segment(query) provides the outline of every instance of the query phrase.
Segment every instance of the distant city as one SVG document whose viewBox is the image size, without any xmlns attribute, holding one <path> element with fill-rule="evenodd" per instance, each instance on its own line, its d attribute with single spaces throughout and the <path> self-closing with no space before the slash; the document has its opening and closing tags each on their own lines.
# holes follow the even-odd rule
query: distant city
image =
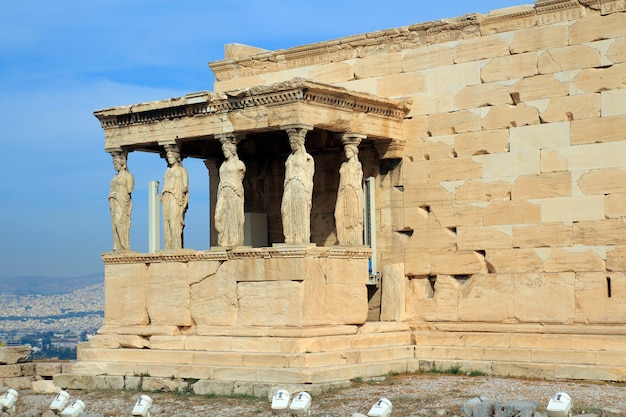
<svg viewBox="0 0 626 417">
<path fill-rule="evenodd" d="M 102 283 L 93 284 L 93 275 L 84 280 L 84 288 L 74 288 L 80 285 L 67 279 L 69 289 L 60 288 L 59 279 L 54 279 L 56 294 L 40 294 L 46 292 L 40 284 L 34 282 L 29 290 L 22 288 L 18 291 L 8 292 L 3 288 L 0 304 L 0 345 L 29 345 L 33 347 L 32 359 L 75 359 L 77 343 L 85 341 L 101 327 L 103 321 L 104 291 L 103 279 L 100 274 L 96 280 Z"/>
</svg>

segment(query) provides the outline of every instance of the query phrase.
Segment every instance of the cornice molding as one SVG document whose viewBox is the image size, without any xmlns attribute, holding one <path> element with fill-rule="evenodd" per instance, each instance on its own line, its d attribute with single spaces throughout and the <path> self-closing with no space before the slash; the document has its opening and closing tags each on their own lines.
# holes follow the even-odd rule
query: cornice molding
<svg viewBox="0 0 626 417">
<path fill-rule="evenodd" d="M 309 246 L 279 245 L 271 248 L 255 248 L 241 247 L 230 249 L 219 248 L 215 250 L 203 251 L 184 250 L 176 251 L 167 251 L 152 253 L 124 252 L 108 252 L 101 255 L 105 265 L 130 264 L 145 264 L 178 262 L 185 263 L 199 261 L 232 261 L 250 259 L 295 258 L 313 257 L 318 258 L 365 259 L 371 257 L 371 248 L 363 246 L 348 247 L 340 246 L 325 247 Z"/>
<path fill-rule="evenodd" d="M 349 91 L 344 88 L 315 82 L 300 77 L 292 80 L 265 86 L 258 86 L 247 89 L 214 94 L 208 92 L 196 93 L 180 98 L 100 110 L 93 113 L 101 123 L 102 128 L 106 129 L 153 123 L 165 120 L 179 119 L 209 114 L 219 114 L 257 107 L 267 106 L 267 107 L 301 103 L 330 107 L 384 117 L 398 121 L 401 121 L 410 109 L 410 100 L 394 100 L 363 93 Z"/>
</svg>

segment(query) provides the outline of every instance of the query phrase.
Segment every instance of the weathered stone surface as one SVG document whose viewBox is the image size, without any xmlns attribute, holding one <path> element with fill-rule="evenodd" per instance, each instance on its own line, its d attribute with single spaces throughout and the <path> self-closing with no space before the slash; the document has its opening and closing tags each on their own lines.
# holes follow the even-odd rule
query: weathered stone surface
<svg viewBox="0 0 626 417">
<path fill-rule="evenodd" d="M 547 74 L 543 75 L 538 75 L 524 78 L 511 86 L 510 91 L 516 102 L 523 102 L 554 97 L 560 97 L 568 95 L 569 91 L 569 86 L 556 79 L 553 74 Z"/>
<path fill-rule="evenodd" d="M 437 67 L 454 64 L 454 49 L 451 47 L 439 45 L 430 46 L 412 49 L 402 53 L 402 72 L 410 72 Z"/>
<path fill-rule="evenodd" d="M 48 376 L 50 377 L 62 372 L 62 363 L 58 362 L 36 362 L 35 367 L 36 365 L 36 374 L 44 377 Z"/>
<path fill-rule="evenodd" d="M 32 392 L 40 394 L 57 394 L 62 388 L 57 387 L 52 380 L 33 380 L 32 383 Z"/>
<path fill-rule="evenodd" d="M 470 132 L 459 134 L 454 136 L 454 150 L 458 156 L 469 155 L 478 155 L 505 152 L 509 151 L 509 131 L 506 129 L 500 129 L 496 130 L 491 130 L 476 132 Z"/>
<path fill-rule="evenodd" d="M 599 324 L 622 323 L 621 317 L 626 313 L 626 305 L 625 301 L 626 287 L 623 273 L 589 272 L 576 274 L 575 294 L 576 312 L 576 320 L 578 323 Z M 612 279 L 610 281 L 611 289 L 611 297 L 608 296 L 608 284 L 607 277 Z"/>
<path fill-rule="evenodd" d="M 520 30 L 513 33 L 513 38 L 510 49 L 512 54 L 518 54 L 527 52 L 564 46 L 568 44 L 568 27 L 564 25 L 548 25 L 539 27 Z"/>
<path fill-rule="evenodd" d="M 492 250 L 487 253 L 486 260 L 490 267 L 490 272 L 494 272 L 498 274 L 509 273 L 517 273 L 542 272 L 543 262 L 534 249 L 512 249 L 510 250 Z"/>
<path fill-rule="evenodd" d="M 454 62 L 459 63 L 482 60 L 485 59 L 506 56 L 510 54 L 507 38 L 495 36 L 483 36 L 464 40 L 454 47 Z"/>
<path fill-rule="evenodd" d="M 574 244 L 591 246 L 608 245 L 621 245 L 626 244 L 626 225 L 623 219 L 606 219 L 608 220 L 588 221 L 581 221 L 573 225 L 574 237 Z"/>
<path fill-rule="evenodd" d="M 539 56 L 539 72 L 543 74 L 555 73 L 555 72 L 575 70 L 600 66 L 601 62 L 600 51 L 587 45 L 573 45 L 564 47 L 551 49 L 541 52 Z"/>
<path fill-rule="evenodd" d="M 467 132 L 476 131 L 481 130 L 481 126 L 480 115 L 467 110 L 460 110 L 462 111 L 432 115 L 428 117 L 428 131 L 431 136 L 436 136 Z"/>
<path fill-rule="evenodd" d="M 106 295 L 105 299 L 104 308 L 105 313 L 104 324 L 109 325 L 144 325 L 148 323 L 149 319 L 146 307 L 145 292 L 146 268 L 145 264 L 121 264 L 119 265 L 105 265 L 105 279 L 104 290 Z"/>
<path fill-rule="evenodd" d="M 599 220 L 604 218 L 604 199 L 600 196 L 585 196 L 583 197 L 567 197 L 543 199 L 541 202 L 541 221 L 545 223 L 560 222 L 573 222 L 591 220 Z"/>
<path fill-rule="evenodd" d="M 544 272 L 587 272 L 606 271 L 605 261 L 596 253 L 590 250 L 585 250 L 581 248 L 573 248 L 569 250 L 558 248 L 553 248 L 550 252 L 549 258 L 544 263 Z"/>
<path fill-rule="evenodd" d="M 538 174 L 541 172 L 540 163 L 540 150 L 530 149 L 511 152 L 485 155 L 480 156 L 483 169 L 482 178 L 486 180 L 496 179 L 513 176 Z M 512 129 L 512 135 L 515 129 Z"/>
<path fill-rule="evenodd" d="M 571 125 L 571 141 L 572 145 L 604 142 L 623 141 L 623 132 L 626 131 L 626 116 L 613 116 L 611 117 L 606 117 L 575 121 Z"/>
<path fill-rule="evenodd" d="M 413 279 L 409 280 L 407 304 L 407 318 L 415 320 L 436 321 L 454 321 L 458 320 L 458 294 L 460 287 L 459 281 L 448 275 L 438 275 L 434 281 L 434 286 L 427 278 Z"/>
<path fill-rule="evenodd" d="M 560 172 L 556 173 L 550 173 L 528 176 L 519 176 L 512 186 L 511 195 L 512 200 L 522 200 L 543 198 L 560 197 L 570 196 L 572 192 L 572 180 L 570 172 Z"/>
<path fill-rule="evenodd" d="M 626 89 L 616 89 L 618 90 L 602 91 L 601 96 L 601 113 L 602 117 L 621 116 L 626 114 L 626 107 L 624 104 L 626 101 Z"/>
<path fill-rule="evenodd" d="M 626 36 L 626 16 L 622 13 L 616 13 L 608 16 L 598 17 L 593 17 L 579 20 L 572 25 L 569 30 L 569 41 L 571 45 L 580 44 L 602 39 L 608 39 L 616 37 L 622 37 Z"/>
<path fill-rule="evenodd" d="M 613 43 L 608 50 L 605 57 L 615 64 L 620 63 L 626 62 L 626 38 L 617 38 Z"/>
<path fill-rule="evenodd" d="M 505 57 L 495 58 L 484 66 L 481 71 L 481 75 L 482 81 L 486 83 L 496 81 L 507 80 L 524 77 L 532 76 L 538 74 L 537 61 L 537 52 L 529 52 Z"/>
<path fill-rule="evenodd" d="M 487 273 L 487 267 L 483 255 L 476 251 L 454 251 L 448 252 L 442 251 L 432 252 L 430 256 L 431 270 L 431 274 L 440 275 L 470 275 L 474 274 Z"/>
<path fill-rule="evenodd" d="M 0 349 L 0 365 L 15 364 L 26 361 L 31 352 L 31 346 L 2 346 Z"/>
<path fill-rule="evenodd" d="M 145 292 L 146 306 L 151 324 L 160 325 L 191 326 L 192 322 L 189 307 L 190 298 L 186 264 L 185 263 L 161 263 L 151 264 L 148 268 L 145 287 Z"/>
<path fill-rule="evenodd" d="M 344 62 L 335 62 L 316 66 L 310 69 L 309 76 L 312 80 L 330 84 L 352 80 L 354 77 L 353 67 Z"/>
<path fill-rule="evenodd" d="M 606 267 L 608 271 L 621 271 L 626 270 L 626 246 L 620 245 L 611 247 L 611 249 L 606 251 Z"/>
<path fill-rule="evenodd" d="M 378 79 L 377 94 L 385 97 L 404 96 L 426 91 L 426 78 L 423 74 L 411 72 L 384 76 Z"/>
<path fill-rule="evenodd" d="M 398 74 L 402 72 L 402 67 L 401 54 L 397 52 L 395 53 L 387 53 L 368 56 L 357 60 L 354 65 L 354 74 L 357 79 L 361 79 L 394 74 Z"/>
<path fill-rule="evenodd" d="M 502 249 L 513 248 L 511 235 L 506 228 L 490 227 L 459 227 L 457 230 L 457 245 L 459 250 L 473 250 L 475 251 L 495 248 Z"/>
<path fill-rule="evenodd" d="M 540 117 L 543 123 L 549 123 L 576 120 L 596 118 L 600 116 L 601 109 L 600 94 L 581 94 L 581 95 L 550 98 L 546 109 L 540 113 Z"/>
<path fill-rule="evenodd" d="M 550 274 L 533 273 L 529 274 L 520 274 L 515 276 L 515 316 L 520 322 L 561 323 L 573 322 L 575 306 L 574 302 L 575 280 L 574 273 L 558 273 Z M 546 300 L 551 300 L 547 304 Z"/>
<path fill-rule="evenodd" d="M 507 104 L 495 106 L 489 108 L 487 114 L 483 117 L 482 126 L 484 130 L 501 129 L 506 129 L 511 127 L 515 127 L 527 125 L 535 125 L 540 123 L 539 114 L 536 108 L 529 106 L 525 103 L 521 103 L 516 105 L 511 105 Z"/>
<path fill-rule="evenodd" d="M 510 148 L 512 152 L 521 150 L 530 149 L 563 148 L 569 146 L 570 134 L 570 124 L 567 122 L 553 123 L 532 126 L 524 126 L 510 129 Z"/>
<path fill-rule="evenodd" d="M 460 291 L 458 302 L 458 315 L 460 321 L 497 322 L 503 322 L 514 318 L 514 279 L 513 275 L 504 274 L 488 275 L 474 275 L 465 283 Z M 485 308 L 488 304 L 489 308 Z"/>
<path fill-rule="evenodd" d="M 626 64 L 622 63 L 605 68 L 594 68 L 584 69 L 581 71 L 573 78 L 572 83 L 579 89 L 588 93 L 594 93 L 619 88 L 623 88 L 624 84 L 624 72 L 626 69 Z"/>
<path fill-rule="evenodd" d="M 469 157 L 460 157 L 434 161 L 428 161 L 429 179 L 432 182 L 450 181 L 455 180 L 471 179 L 480 177 L 482 171 L 482 167 L 480 163 Z"/>
<path fill-rule="evenodd" d="M 605 196 L 605 217 L 608 219 L 614 219 L 619 218 L 626 217 L 626 193 L 616 193 L 609 195 Z"/>
<path fill-rule="evenodd" d="M 404 150 L 405 154 L 410 158 L 412 162 L 418 162 L 418 164 L 410 164 L 410 174 L 405 174 L 405 177 L 412 182 L 416 181 L 427 182 L 427 178 L 428 174 L 427 169 L 429 164 L 425 163 L 419 164 L 419 161 L 426 161 L 448 159 L 454 155 L 454 151 L 453 142 L 456 135 L 445 135 L 443 136 L 427 136 L 420 140 L 414 140 L 407 143 Z"/>
<path fill-rule="evenodd" d="M 455 105 L 462 109 L 467 109 L 505 104 L 513 104 L 511 96 L 509 92 L 509 87 L 496 83 L 485 83 L 467 86 L 455 96 Z"/>
<path fill-rule="evenodd" d="M 501 180 L 495 180 L 491 181 L 469 181 L 456 187 L 456 201 L 460 203 L 478 202 L 504 200 L 510 200 L 511 196 L 511 187 L 509 183 Z"/>
<path fill-rule="evenodd" d="M 149 341 L 139 336 L 133 335 L 95 335 L 89 342 L 91 347 L 96 348 L 107 348 L 116 349 L 121 347 L 139 349 L 151 347 Z"/>
<path fill-rule="evenodd" d="M 232 263 L 224 263 L 217 274 L 209 276 L 190 287 L 190 314 L 194 321 L 198 325 L 234 325 L 237 321 L 237 311 L 238 307 L 236 281 L 237 271 Z"/>
<path fill-rule="evenodd" d="M 405 148 L 405 153 L 407 148 L 410 144 L 415 142 L 427 136 L 427 116 L 415 116 L 410 119 L 406 120 L 403 124 L 403 136 L 407 141 Z"/>
<path fill-rule="evenodd" d="M 472 226 L 481 226 L 483 223 L 483 209 L 469 204 L 447 204 L 435 203 L 430 206 L 430 226 L 453 228 L 459 225 Z"/>
<path fill-rule="evenodd" d="M 517 201 L 492 201 L 484 210 L 484 225 L 502 225 L 525 224 L 537 224 L 541 222 L 541 206 L 524 200 Z"/>
<path fill-rule="evenodd" d="M 471 85 L 477 85 L 481 83 L 481 69 L 483 66 L 483 62 L 469 62 L 466 63 L 444 66 L 424 71 L 428 80 L 427 85 L 429 91 L 437 92 L 438 91 L 451 91 L 455 94 L 464 88 Z"/>
<path fill-rule="evenodd" d="M 368 314 L 367 293 L 367 289 L 365 285 L 358 286 L 342 284 L 329 284 L 327 287 L 327 297 L 326 302 L 328 311 L 327 315 L 329 323 L 336 324 L 361 324 L 365 323 Z"/>
<path fill-rule="evenodd" d="M 602 194 L 606 195 L 616 193 L 622 193 L 626 192 L 626 171 L 622 169 L 610 168 L 611 169 L 595 170 L 582 175 L 577 182 L 578 186 L 583 193 L 592 195 L 595 194 Z"/>
<path fill-rule="evenodd" d="M 571 246 L 573 242 L 573 233 L 572 226 L 557 223 L 555 224 L 546 224 L 522 226 L 514 227 L 512 232 L 513 236 L 513 246 L 520 248 L 536 248 L 556 246 L 565 247 Z"/>
<path fill-rule="evenodd" d="M 542 149 L 541 152 L 541 172 L 544 173 L 564 171 L 568 169 L 569 164 L 567 158 L 561 155 L 554 150 L 550 149 Z"/>
<path fill-rule="evenodd" d="M 385 265 L 382 270 L 382 291 L 381 310 L 380 321 L 404 321 L 406 318 L 406 294 L 407 280 L 404 274 L 404 264 Z"/>
</svg>

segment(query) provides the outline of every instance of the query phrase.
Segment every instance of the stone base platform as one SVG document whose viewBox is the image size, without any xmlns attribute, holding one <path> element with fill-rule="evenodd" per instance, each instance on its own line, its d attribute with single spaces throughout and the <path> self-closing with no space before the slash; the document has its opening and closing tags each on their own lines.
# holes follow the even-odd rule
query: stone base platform
<svg viewBox="0 0 626 417">
<path fill-rule="evenodd" d="M 610 326 L 561 326 L 488 324 L 484 323 L 390 323 L 379 322 L 356 326 L 343 326 L 312 328 L 223 328 L 221 334 L 210 336 L 185 335 L 150 338 L 150 346 L 130 347 L 131 339 L 125 341 L 117 335 L 100 335 L 79 347 L 78 359 L 69 372 L 55 376 L 54 381 L 58 387 L 78 389 L 192 390 L 196 393 L 266 395 L 278 386 L 292 391 L 307 390 L 313 394 L 348 385 L 352 379 L 380 376 L 390 373 L 406 373 L 459 368 L 464 372 L 478 371 L 490 375 L 563 379 L 626 381 L 626 329 Z"/>
<path fill-rule="evenodd" d="M 622 326 L 596 325 L 491 324 L 487 323 L 424 323 L 412 325 L 415 344 L 415 358 L 419 363 L 410 367 L 426 371 L 433 368 L 444 369 L 458 367 L 465 372 L 478 371 L 492 375 L 536 378 L 617 381 L 626 381 L 626 329 Z"/>
<path fill-rule="evenodd" d="M 391 372 L 407 372 L 409 364 L 415 357 L 411 331 L 407 323 L 369 323 L 359 326 L 351 325 L 298 328 L 211 328 L 212 336 L 186 335 L 152 336 L 142 344 L 137 336 L 138 328 L 127 328 L 128 337 L 118 334 L 100 334 L 78 348 L 78 359 L 69 373 L 55 376 L 55 384 L 63 388 L 92 389 L 192 390 L 198 394 L 215 393 L 225 394 L 240 393 L 265 395 L 271 387 L 280 386 L 306 390 L 313 393 L 348 385 L 351 379 L 379 376 Z M 107 332 L 106 325 L 100 332 Z M 111 329 L 119 333 L 121 328 Z"/>
</svg>

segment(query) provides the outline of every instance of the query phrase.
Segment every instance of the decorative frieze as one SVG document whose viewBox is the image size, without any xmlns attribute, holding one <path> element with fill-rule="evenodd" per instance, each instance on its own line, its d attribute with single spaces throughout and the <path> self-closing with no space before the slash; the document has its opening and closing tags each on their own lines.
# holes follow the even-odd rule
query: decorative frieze
<svg viewBox="0 0 626 417">
<path fill-rule="evenodd" d="M 585 16 L 585 7 L 577 0 L 544 0 L 536 3 L 537 19 L 538 25 L 549 25 L 555 23 L 578 19 Z"/>
<path fill-rule="evenodd" d="M 600 0 L 601 10 L 601 15 L 605 15 L 617 12 L 626 11 L 626 0 Z"/>
<path fill-rule="evenodd" d="M 273 247 L 260 248 L 240 247 L 228 250 L 220 249 L 214 249 L 207 251 L 182 250 L 180 251 L 148 253 L 128 252 L 124 253 L 108 252 L 101 255 L 105 265 L 130 264 L 145 263 L 143 264 L 178 262 L 185 263 L 199 261 L 223 261 L 249 259 L 296 258 L 312 257 L 317 258 L 362 259 L 368 259 L 372 253 L 371 248 L 364 246 L 342 246 L 320 247 L 313 245 L 288 245 L 278 244 Z"/>
</svg>

